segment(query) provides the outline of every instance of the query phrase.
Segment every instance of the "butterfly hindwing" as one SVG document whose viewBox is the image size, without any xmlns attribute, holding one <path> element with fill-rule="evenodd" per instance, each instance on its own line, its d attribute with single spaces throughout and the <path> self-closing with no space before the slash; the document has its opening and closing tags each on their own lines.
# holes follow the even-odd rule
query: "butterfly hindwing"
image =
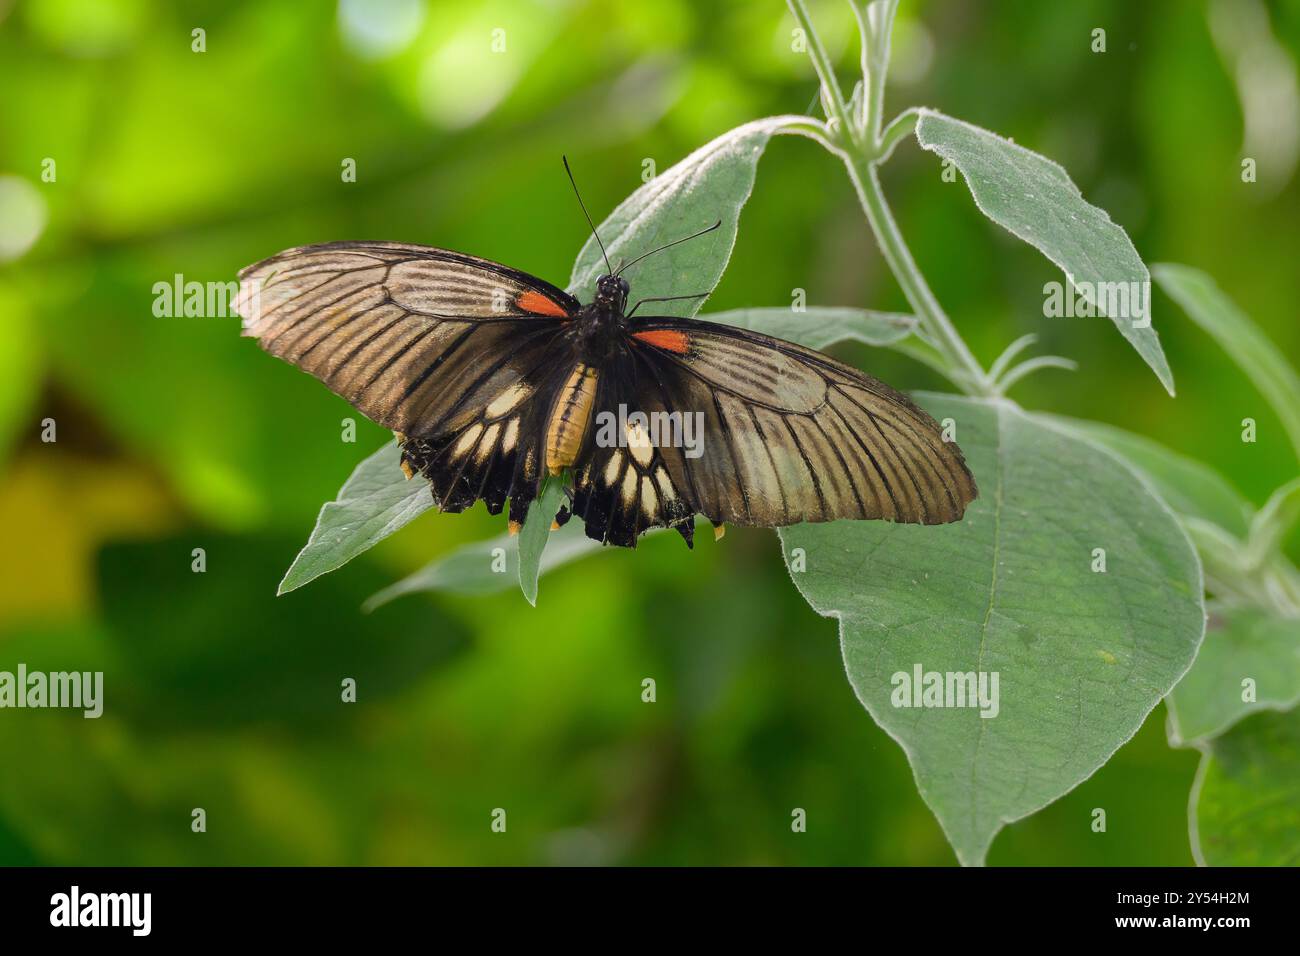
<svg viewBox="0 0 1300 956">
<path fill-rule="evenodd" d="M 583 520 L 588 537 L 611 544 L 633 548 L 640 533 L 654 527 L 675 527 L 691 545 L 696 507 L 693 496 L 670 474 L 667 457 L 674 449 L 652 443 L 648 423 L 634 416 L 639 412 L 649 419 L 672 410 L 649 381 L 644 381 L 633 355 L 620 356 L 603 369 L 597 387 L 593 418 L 574 471 L 571 513 Z"/>
<path fill-rule="evenodd" d="M 479 389 L 433 433 L 422 436 L 402 435 L 403 465 L 429 480 L 437 507 L 446 512 L 461 512 L 482 498 L 490 514 L 498 514 L 509 497 L 511 526 L 521 526 L 533 501 L 537 498 L 544 469 L 546 426 L 558 398 L 563 367 L 554 354 L 556 347 L 535 347 L 516 355 L 528 372 L 512 381 L 493 380 L 492 389 Z"/>
</svg>

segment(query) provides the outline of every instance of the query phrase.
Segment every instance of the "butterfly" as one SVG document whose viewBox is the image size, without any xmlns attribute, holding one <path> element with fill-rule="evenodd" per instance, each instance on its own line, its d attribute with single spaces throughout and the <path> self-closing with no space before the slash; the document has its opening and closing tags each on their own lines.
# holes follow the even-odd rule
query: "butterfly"
<svg viewBox="0 0 1300 956">
<path fill-rule="evenodd" d="M 643 302 L 702 296 L 648 298 L 627 309 L 631 288 L 623 273 L 650 253 L 601 275 L 587 304 L 542 279 L 486 259 L 434 247 L 381 241 L 332 242 L 289 249 L 242 270 L 236 306 L 244 328 L 267 351 L 309 373 L 374 421 L 398 434 L 403 472 L 425 478 L 441 511 L 460 513 L 482 499 L 492 515 L 507 507 L 510 531 L 518 531 L 549 476 L 565 476 L 567 500 L 555 524 L 579 517 L 589 538 L 631 548 L 651 528 L 672 527 L 692 546 L 696 513 L 706 516 L 719 532 L 727 524 L 769 527 L 852 518 L 935 524 L 958 521 L 978 491 L 958 445 L 946 440 L 934 419 L 899 391 L 820 352 L 745 329 L 700 320 L 635 314 Z"/>
</svg>

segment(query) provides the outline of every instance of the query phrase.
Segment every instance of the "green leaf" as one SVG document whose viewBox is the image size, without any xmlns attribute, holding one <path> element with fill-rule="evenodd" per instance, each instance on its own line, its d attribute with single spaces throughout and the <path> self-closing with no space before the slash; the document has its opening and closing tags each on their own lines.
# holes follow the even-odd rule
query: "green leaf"
<svg viewBox="0 0 1300 956">
<path fill-rule="evenodd" d="M 1153 266 L 1153 274 L 1163 290 L 1181 306 L 1194 321 L 1210 334 L 1246 373 L 1270 403 L 1286 429 L 1298 456 L 1300 456 L 1300 377 L 1282 354 L 1260 329 L 1221 291 L 1210 276 L 1199 270 L 1182 264 L 1160 263 Z"/>
<path fill-rule="evenodd" d="M 740 212 L 752 191 L 757 164 L 770 138 L 791 124 L 808 121 L 802 116 L 776 116 L 750 122 L 716 138 L 646 183 L 621 203 L 597 229 L 614 267 L 666 243 L 681 239 L 721 220 L 721 227 L 705 236 L 654 254 L 629 270 L 626 275 L 632 287 L 631 302 L 641 298 L 711 292 L 723 274 L 735 242 Z M 595 239 L 590 237 L 577 257 L 568 291 L 589 299 L 597 277 L 608 270 Z M 655 305 L 657 314 L 694 315 L 703 304 L 704 298 Z"/>
<path fill-rule="evenodd" d="M 915 131 L 920 146 L 952 162 L 963 174 L 979 209 L 989 218 L 1038 249 L 1065 272 L 1071 284 L 1103 315 L 1107 315 L 1152 369 L 1171 396 L 1174 392 L 1173 378 L 1154 328 L 1150 324 L 1150 274 L 1123 228 L 1112 221 L 1106 212 L 1088 203 L 1063 168 L 1052 161 L 984 129 L 928 109 L 921 110 Z"/>
<path fill-rule="evenodd" d="M 402 580 L 378 592 L 365 602 L 362 609 L 369 612 L 399 597 L 412 593 L 437 591 L 474 595 L 498 593 L 514 586 L 521 580 L 519 554 L 520 535 L 504 535 L 463 546 L 436 560 Z M 580 521 L 574 520 L 561 529 L 551 533 L 547 546 L 538 563 L 538 576 L 602 549 L 601 543 L 587 537 Z"/>
<path fill-rule="evenodd" d="M 1042 415 L 1062 427 L 1071 429 L 1114 452 L 1146 477 L 1169 506 L 1181 516 L 1199 518 L 1214 524 L 1238 538 L 1246 537 L 1252 508 L 1247 500 L 1218 472 L 1199 461 L 1173 451 L 1150 439 L 1110 425 L 1060 416 Z"/>
<path fill-rule="evenodd" d="M 1090 776 L 1128 739 L 1192 663 L 1205 626 L 1199 562 L 1176 518 L 1130 469 L 1110 453 L 1005 400 L 987 401 L 925 394 L 919 401 L 940 420 L 951 419 L 981 492 L 961 522 L 937 527 L 854 521 L 798 525 L 780 532 L 794 584 L 818 613 L 838 619 L 845 667 L 858 699 L 909 756 L 921 795 L 935 813 L 962 863 L 981 864 L 998 829 L 1047 805 Z M 905 708 L 893 706 L 895 675 L 911 675 L 918 665 L 925 672 L 998 673 L 1000 696 L 997 717 L 985 718 L 974 708 Z M 1106 573 L 1093 572 L 1095 548 L 1106 549 Z"/>
<path fill-rule="evenodd" d="M 406 525 L 434 505 L 429 484 L 422 480 L 407 481 L 400 465 L 400 452 L 395 442 L 386 445 L 359 464 L 340 490 L 336 499 L 323 505 L 307 544 L 297 556 L 278 587 L 277 594 L 285 594 L 343 565 Z"/>
<path fill-rule="evenodd" d="M 873 346 L 891 346 L 913 333 L 917 325 L 915 317 L 906 314 L 888 313 L 852 308 L 828 307 L 810 307 L 801 312 L 778 307 L 741 309 L 708 314 L 702 317 L 708 321 L 748 329 L 819 350 L 844 341 L 857 341 Z"/>
<path fill-rule="evenodd" d="M 1253 865 L 1294 866 L 1300 859 L 1300 709 L 1282 713 L 1266 712 L 1255 715 L 1206 745 L 1191 797 L 1191 830 L 1193 854 L 1202 865 L 1243 866 Z"/>
<path fill-rule="evenodd" d="M 1214 612 L 1206 638 L 1195 662 L 1167 699 L 1169 714 L 1168 736 L 1172 745 L 1181 746 L 1217 736 L 1250 713 L 1263 709 L 1288 709 L 1300 702 L 1300 620 L 1288 619 L 1257 609 L 1245 607 L 1222 607 Z M 1243 680 L 1252 680 L 1256 700 L 1243 702 Z"/>
<path fill-rule="evenodd" d="M 543 551 L 548 544 L 554 519 L 565 499 L 564 483 L 559 477 L 546 478 L 538 497 L 531 505 L 523 526 L 518 535 L 518 578 L 521 589 L 529 604 L 535 606 Z"/>
</svg>

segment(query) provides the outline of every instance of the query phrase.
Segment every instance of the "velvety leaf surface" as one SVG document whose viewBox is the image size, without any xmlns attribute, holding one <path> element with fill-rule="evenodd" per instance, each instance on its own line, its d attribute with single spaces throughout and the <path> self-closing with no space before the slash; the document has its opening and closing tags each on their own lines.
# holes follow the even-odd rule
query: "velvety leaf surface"
<svg viewBox="0 0 1300 956">
<path fill-rule="evenodd" d="M 596 228 L 614 268 L 666 243 L 682 239 L 721 220 L 721 227 L 705 236 L 660 252 L 629 269 L 625 276 L 632 286 L 630 305 L 640 298 L 711 292 L 723 274 L 735 243 L 740 213 L 752 191 L 757 164 L 769 140 L 796 117 L 775 116 L 746 123 L 709 142 L 632 193 Z M 577 257 L 568 291 L 589 302 L 598 276 L 608 270 L 595 239 L 589 238 Z M 653 303 L 647 314 L 694 315 L 706 301 L 703 297 L 667 303 Z"/>
<path fill-rule="evenodd" d="M 939 420 L 951 419 L 981 493 L 958 523 L 935 527 L 854 521 L 800 525 L 781 531 L 784 551 L 793 581 L 816 611 L 838 620 L 846 671 L 859 698 L 877 722 L 902 745 L 912 764 L 920 792 L 933 809 L 962 863 L 979 864 L 1000 827 L 1038 810 L 1089 777 L 1127 740 L 1191 664 L 1202 637 L 1204 622 L 1199 563 L 1176 518 L 1118 458 L 1005 400 L 991 402 L 927 394 L 920 401 Z M 916 667 L 925 672 L 986 675 L 999 674 L 996 707 L 939 707 L 896 706 Z M 1106 572 L 1095 571 L 1098 549 L 1105 549 Z"/>
<path fill-rule="evenodd" d="M 1174 389 L 1173 378 L 1156 332 L 1150 324 L 1150 274 L 1124 229 L 1113 221 L 1105 211 L 1088 203 L 1064 169 L 1057 163 L 982 128 L 930 110 L 922 110 L 915 129 L 920 146 L 952 162 L 962 173 L 979 208 L 986 216 L 1035 247 L 1065 272 L 1071 284 L 1097 307 L 1098 314 L 1108 315 L 1153 371 L 1172 396 Z M 1110 290 L 1121 291 L 1136 289 L 1145 299 L 1142 316 L 1132 300 L 1110 295 Z"/>
<path fill-rule="evenodd" d="M 338 568 L 406 525 L 434 505 L 428 481 L 416 479 L 408 481 L 400 466 L 400 454 L 396 443 L 389 443 L 360 463 L 340 490 L 336 499 L 323 505 L 307 544 L 297 556 L 279 585 L 278 594 L 285 594 L 328 572 Z"/>
<path fill-rule="evenodd" d="M 1215 470 L 1202 462 L 1177 453 L 1150 439 L 1110 425 L 1059 416 L 1042 415 L 1062 426 L 1076 430 L 1084 437 L 1104 446 L 1121 457 L 1150 480 L 1166 503 L 1179 515 L 1198 518 L 1210 522 L 1242 539 L 1247 534 L 1252 509 L 1248 501 Z"/>
</svg>

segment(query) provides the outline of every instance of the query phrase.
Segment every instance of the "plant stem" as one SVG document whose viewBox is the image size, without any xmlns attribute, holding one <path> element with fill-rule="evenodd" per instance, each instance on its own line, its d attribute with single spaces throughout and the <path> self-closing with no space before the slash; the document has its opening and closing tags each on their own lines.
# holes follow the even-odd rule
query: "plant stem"
<svg viewBox="0 0 1300 956">
<path fill-rule="evenodd" d="M 863 79 L 865 84 L 864 97 L 863 127 L 877 155 L 881 136 L 885 82 L 890 56 L 890 39 L 899 0 L 881 0 L 877 3 L 863 4 L 865 0 L 859 0 L 852 4 L 858 21 L 862 42 Z"/>
<path fill-rule="evenodd" d="M 809 56 L 825 92 L 829 112 L 827 133 L 835 142 L 883 255 L 917 317 L 924 337 L 939 352 L 953 373 L 950 377 L 966 394 L 987 396 L 994 394 L 992 383 L 939 304 L 914 259 L 887 204 L 875 167 L 915 125 L 916 113 L 908 110 L 881 133 L 884 83 L 889 55 L 889 37 L 897 0 L 888 0 L 879 10 L 880 16 L 872 18 L 868 9 L 855 2 L 853 7 L 862 31 L 863 111 L 860 117 L 850 116 L 830 61 L 808 13 L 804 0 L 788 0 L 788 5 L 807 38 Z"/>
<path fill-rule="evenodd" d="M 803 30 L 808 44 L 808 54 L 829 104 L 829 119 L 834 120 L 837 131 L 842 133 L 852 129 L 854 125 L 848 113 L 848 108 L 835 76 L 833 67 L 811 19 L 803 0 L 788 0 L 788 5 L 797 22 Z"/>
<path fill-rule="evenodd" d="M 915 313 L 924 332 L 955 369 L 961 371 L 962 385 L 967 394 L 988 396 L 994 393 L 984 371 L 939 304 L 905 242 L 885 198 L 874 162 L 859 150 L 853 149 L 846 159 L 846 166 L 868 220 L 884 257 Z"/>
</svg>

